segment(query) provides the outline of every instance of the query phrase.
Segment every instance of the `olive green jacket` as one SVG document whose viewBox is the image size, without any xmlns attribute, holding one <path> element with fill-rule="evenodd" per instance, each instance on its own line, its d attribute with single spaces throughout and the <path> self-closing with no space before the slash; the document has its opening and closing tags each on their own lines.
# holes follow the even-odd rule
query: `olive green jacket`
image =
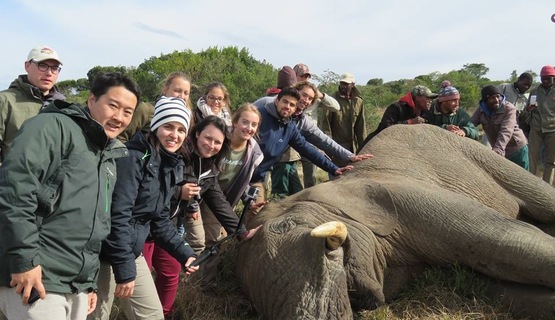
<svg viewBox="0 0 555 320">
<path fill-rule="evenodd" d="M 132 138 L 138 131 L 149 132 L 150 130 L 150 124 L 154 114 L 154 106 L 151 104 L 145 102 L 141 102 L 137 107 L 133 115 L 132 119 L 130 123 L 126 128 L 117 138 L 124 143 L 132 139 Z"/>
<path fill-rule="evenodd" d="M 14 141 L 13 147 L 0 168 L 0 286 L 8 286 L 12 273 L 20 273 L 28 271 L 39 265 L 42 267 L 42 280 L 47 292 L 64 294 L 88 291 L 96 288 L 96 280 L 99 267 L 99 255 L 102 242 L 110 231 L 110 217 L 113 188 L 117 177 L 115 159 L 127 155 L 127 148 L 117 140 L 108 138 L 100 124 L 91 118 L 87 110 L 77 105 L 57 100 L 42 110 L 40 114 L 24 123 Z"/>
<path fill-rule="evenodd" d="M 364 102 L 355 86 L 352 90 L 352 97 L 348 99 L 340 96 L 339 92 L 334 93 L 334 97 L 340 105 L 340 111 L 326 112 L 325 119 L 322 124 L 322 130 L 327 133 L 331 133 L 332 139 L 340 145 L 351 152 L 356 153 L 363 147 L 363 142 L 366 137 L 366 132 L 364 110 Z"/>
<path fill-rule="evenodd" d="M 65 98 L 59 91 L 55 85 L 51 90 L 49 95 L 44 96 L 38 88 L 30 84 L 27 79 L 27 75 L 21 75 L 11 83 L 8 89 L 0 91 L 0 165 L 10 149 L 14 138 L 24 121 L 38 114 L 41 109 L 55 99 L 65 100 Z"/>
</svg>

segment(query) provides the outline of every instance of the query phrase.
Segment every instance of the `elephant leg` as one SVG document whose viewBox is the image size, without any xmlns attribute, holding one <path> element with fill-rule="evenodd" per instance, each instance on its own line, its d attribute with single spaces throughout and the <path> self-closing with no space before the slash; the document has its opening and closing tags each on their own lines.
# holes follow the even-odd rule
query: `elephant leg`
<svg viewBox="0 0 555 320">
<path fill-rule="evenodd" d="M 435 264 L 460 263 L 467 265 L 483 273 L 495 278 L 527 284 L 534 284 L 555 288 L 555 251 L 555 239 L 534 226 L 518 220 L 507 217 L 473 199 L 438 187 L 428 188 L 421 187 L 413 189 L 400 188 L 391 192 L 395 199 L 400 219 L 406 234 L 399 245 L 410 245 L 415 255 L 421 255 L 424 260 Z"/>
<path fill-rule="evenodd" d="M 500 301 L 503 305 L 507 306 L 513 315 L 520 318 L 537 319 L 555 319 L 555 290 L 543 287 L 518 284 L 502 281 L 491 280 L 486 293 L 489 297 L 497 301 Z"/>
<path fill-rule="evenodd" d="M 520 211 L 525 215 L 538 221 L 546 223 L 555 223 L 555 206 L 551 205 L 555 203 L 555 199 L 553 195 L 553 187 L 527 171 L 519 169 L 515 170 L 513 163 L 506 161 L 490 161 L 481 163 L 482 168 L 491 175 L 499 185 L 515 198 L 520 205 Z"/>
</svg>

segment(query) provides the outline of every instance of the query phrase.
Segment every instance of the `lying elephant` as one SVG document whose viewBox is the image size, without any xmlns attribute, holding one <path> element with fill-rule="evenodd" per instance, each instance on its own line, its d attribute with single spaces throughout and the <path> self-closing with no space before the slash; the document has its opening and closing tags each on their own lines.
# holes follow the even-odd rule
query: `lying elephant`
<svg viewBox="0 0 555 320">
<path fill-rule="evenodd" d="M 395 125 L 385 130 L 369 142 L 362 152 L 373 152 L 374 158 L 357 163 L 352 171 L 332 181 L 320 184 L 278 202 L 271 203 L 248 223 L 252 226 L 264 223 L 263 227 L 253 239 L 240 246 L 237 269 L 239 280 L 258 312 L 268 319 L 344 319 L 353 317 L 353 309 L 372 309 L 390 300 L 415 272 L 431 265 L 446 266 L 457 263 L 466 265 L 486 275 L 520 287 L 512 292 L 530 291 L 520 295 L 533 301 L 543 301 L 532 306 L 534 317 L 555 318 L 555 239 L 532 224 L 555 225 L 555 189 L 536 177 L 478 143 L 455 135 L 441 128 L 427 125 Z M 517 301 L 514 306 L 525 306 L 527 302 Z"/>
</svg>

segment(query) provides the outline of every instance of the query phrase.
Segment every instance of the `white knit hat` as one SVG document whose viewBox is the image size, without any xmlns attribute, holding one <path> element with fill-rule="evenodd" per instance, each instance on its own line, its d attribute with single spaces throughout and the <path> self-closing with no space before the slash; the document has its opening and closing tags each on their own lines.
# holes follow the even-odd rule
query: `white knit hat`
<svg viewBox="0 0 555 320">
<path fill-rule="evenodd" d="M 154 111 L 154 115 L 151 121 L 150 131 L 153 131 L 162 125 L 169 122 L 178 122 L 184 125 L 187 131 L 189 131 L 190 117 L 191 113 L 184 100 L 180 98 L 174 97 L 169 97 L 161 96 L 156 102 Z"/>
</svg>

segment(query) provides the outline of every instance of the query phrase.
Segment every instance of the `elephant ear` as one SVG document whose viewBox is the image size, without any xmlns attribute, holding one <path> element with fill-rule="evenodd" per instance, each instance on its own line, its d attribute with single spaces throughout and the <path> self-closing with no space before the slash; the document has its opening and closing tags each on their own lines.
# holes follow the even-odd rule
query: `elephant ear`
<svg viewBox="0 0 555 320">
<path fill-rule="evenodd" d="M 366 182 L 361 185 L 361 179 L 340 179 L 331 183 L 323 183 L 310 188 L 299 194 L 298 200 L 306 200 L 321 203 L 333 208 L 341 215 L 347 218 L 358 222 L 366 226 L 379 236 L 386 236 L 392 233 L 398 222 L 398 213 L 392 197 L 390 193 L 383 185 L 373 182 Z"/>
</svg>

